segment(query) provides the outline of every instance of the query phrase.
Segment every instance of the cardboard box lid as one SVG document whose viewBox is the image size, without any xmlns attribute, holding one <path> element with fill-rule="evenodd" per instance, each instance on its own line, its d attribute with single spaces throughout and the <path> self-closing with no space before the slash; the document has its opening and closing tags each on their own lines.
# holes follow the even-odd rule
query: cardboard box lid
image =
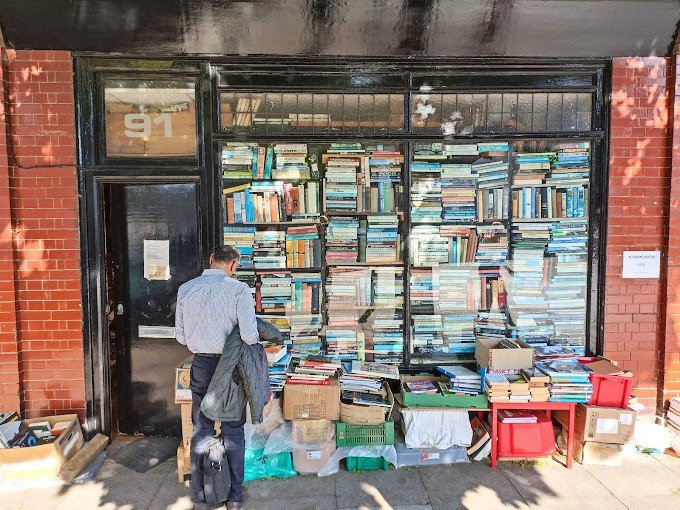
<svg viewBox="0 0 680 510">
<path fill-rule="evenodd" d="M 633 373 L 627 370 L 622 369 L 610 360 L 603 358 L 593 362 L 585 364 L 586 367 L 591 370 L 595 373 L 601 375 L 615 375 L 625 377 L 633 377 Z"/>
</svg>

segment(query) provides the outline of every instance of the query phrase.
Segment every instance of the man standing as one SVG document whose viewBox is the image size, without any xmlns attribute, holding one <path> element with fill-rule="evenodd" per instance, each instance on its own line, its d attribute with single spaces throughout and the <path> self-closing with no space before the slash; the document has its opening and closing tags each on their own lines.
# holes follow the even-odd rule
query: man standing
<svg viewBox="0 0 680 510">
<path fill-rule="evenodd" d="M 192 394 L 192 419 L 193 427 L 191 447 L 191 487 L 194 493 L 195 509 L 209 509 L 203 491 L 203 476 L 199 469 L 200 450 L 214 436 L 214 423 L 201 412 L 200 407 L 218 363 L 227 337 L 235 327 L 239 326 L 241 339 L 248 344 L 256 344 L 259 339 L 253 299 L 249 287 L 244 283 L 232 278 L 238 266 L 240 256 L 237 250 L 229 245 L 215 250 L 210 257 L 210 269 L 205 269 L 200 276 L 181 285 L 178 291 L 176 310 L 176 339 L 195 354 L 191 369 L 190 386 Z M 242 485 L 244 477 L 245 440 L 244 436 L 245 408 L 241 420 L 234 422 L 221 422 L 221 431 L 227 454 L 231 477 L 231 491 L 228 498 L 227 509 L 240 510 L 243 499 Z"/>
</svg>

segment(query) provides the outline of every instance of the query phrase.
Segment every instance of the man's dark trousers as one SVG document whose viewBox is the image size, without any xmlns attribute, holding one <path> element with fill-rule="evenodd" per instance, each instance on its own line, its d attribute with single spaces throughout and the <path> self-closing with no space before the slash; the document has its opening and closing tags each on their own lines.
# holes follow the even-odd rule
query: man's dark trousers
<svg viewBox="0 0 680 510">
<path fill-rule="evenodd" d="M 200 450 L 214 435 L 214 422 L 206 417 L 200 410 L 201 403 L 219 361 L 219 356 L 204 356 L 196 354 L 192 363 L 190 377 L 190 387 L 192 394 L 192 418 L 193 428 L 190 454 L 191 466 L 191 486 L 196 502 L 205 501 L 203 490 L 203 476 L 199 469 Z M 244 465 L 245 449 L 244 426 L 246 415 L 244 408 L 242 419 L 236 422 L 221 422 L 221 432 L 227 454 L 231 478 L 231 490 L 228 498 L 228 502 L 243 502 L 242 486 L 244 478 Z"/>
</svg>

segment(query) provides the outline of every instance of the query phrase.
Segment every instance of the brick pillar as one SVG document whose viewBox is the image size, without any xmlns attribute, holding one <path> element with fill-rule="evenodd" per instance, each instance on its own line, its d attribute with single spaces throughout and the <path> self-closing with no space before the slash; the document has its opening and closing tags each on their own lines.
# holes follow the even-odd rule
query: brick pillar
<svg viewBox="0 0 680 510">
<path fill-rule="evenodd" d="M 13 232 L 18 362 L 22 412 L 28 417 L 77 411 L 84 418 L 84 371 L 81 299 L 77 177 L 75 163 L 75 123 L 72 61 L 69 52 L 49 51 L 7 51 L 11 109 L 11 131 L 16 159 L 9 164 L 9 190 Z M 3 373 L 0 380 L 4 385 L 5 377 Z"/>
<path fill-rule="evenodd" d="M 669 71 L 669 83 L 670 101 L 672 108 L 672 131 L 670 137 L 672 141 L 671 153 L 669 214 L 668 223 L 668 253 L 666 270 L 667 274 L 667 302 L 665 326 L 665 339 L 663 357 L 664 381 L 659 395 L 662 406 L 671 397 L 680 396 L 680 85 L 677 81 L 680 74 L 680 60 L 677 55 L 678 48 L 676 44 L 676 55 L 671 60 Z"/>
<path fill-rule="evenodd" d="M 12 223 L 10 203 L 9 169 L 9 158 L 7 142 L 7 113 L 3 101 L 8 83 L 4 64 L 0 69 L 0 412 L 19 410 L 20 406 L 19 363 L 19 351 L 18 353 L 14 273 L 14 252 L 12 244 Z M 0 61 L 5 59 L 4 49 L 0 47 Z"/>
<path fill-rule="evenodd" d="M 651 414 L 657 409 L 658 390 L 663 384 L 666 286 L 664 270 L 660 279 L 621 279 L 622 252 L 626 250 L 660 250 L 663 261 L 666 249 L 666 228 L 668 220 L 668 196 L 670 185 L 670 162 L 668 80 L 671 61 L 663 57 L 615 58 L 613 64 L 607 245 L 606 256 L 605 308 L 604 327 L 604 354 L 635 373 L 638 382 L 635 393 L 647 407 L 647 412 Z"/>
</svg>

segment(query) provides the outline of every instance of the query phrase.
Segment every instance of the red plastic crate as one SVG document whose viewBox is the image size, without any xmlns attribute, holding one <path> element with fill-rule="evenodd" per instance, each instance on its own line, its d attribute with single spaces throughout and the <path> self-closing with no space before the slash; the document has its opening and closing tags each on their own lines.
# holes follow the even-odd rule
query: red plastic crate
<svg viewBox="0 0 680 510">
<path fill-rule="evenodd" d="M 520 456 L 535 457 L 550 456 L 555 450 L 555 439 L 553 433 L 553 426 L 551 421 L 543 411 L 533 411 L 532 414 L 536 415 L 538 419 L 537 423 L 530 424 L 518 423 L 504 423 L 499 420 L 497 424 L 498 428 L 498 457 L 505 457 Z"/>
<path fill-rule="evenodd" d="M 627 408 L 629 399 L 635 382 L 635 378 L 612 375 L 604 375 L 591 373 L 590 380 L 593 386 L 593 392 L 589 404 L 599 406 L 606 407 Z"/>
</svg>

